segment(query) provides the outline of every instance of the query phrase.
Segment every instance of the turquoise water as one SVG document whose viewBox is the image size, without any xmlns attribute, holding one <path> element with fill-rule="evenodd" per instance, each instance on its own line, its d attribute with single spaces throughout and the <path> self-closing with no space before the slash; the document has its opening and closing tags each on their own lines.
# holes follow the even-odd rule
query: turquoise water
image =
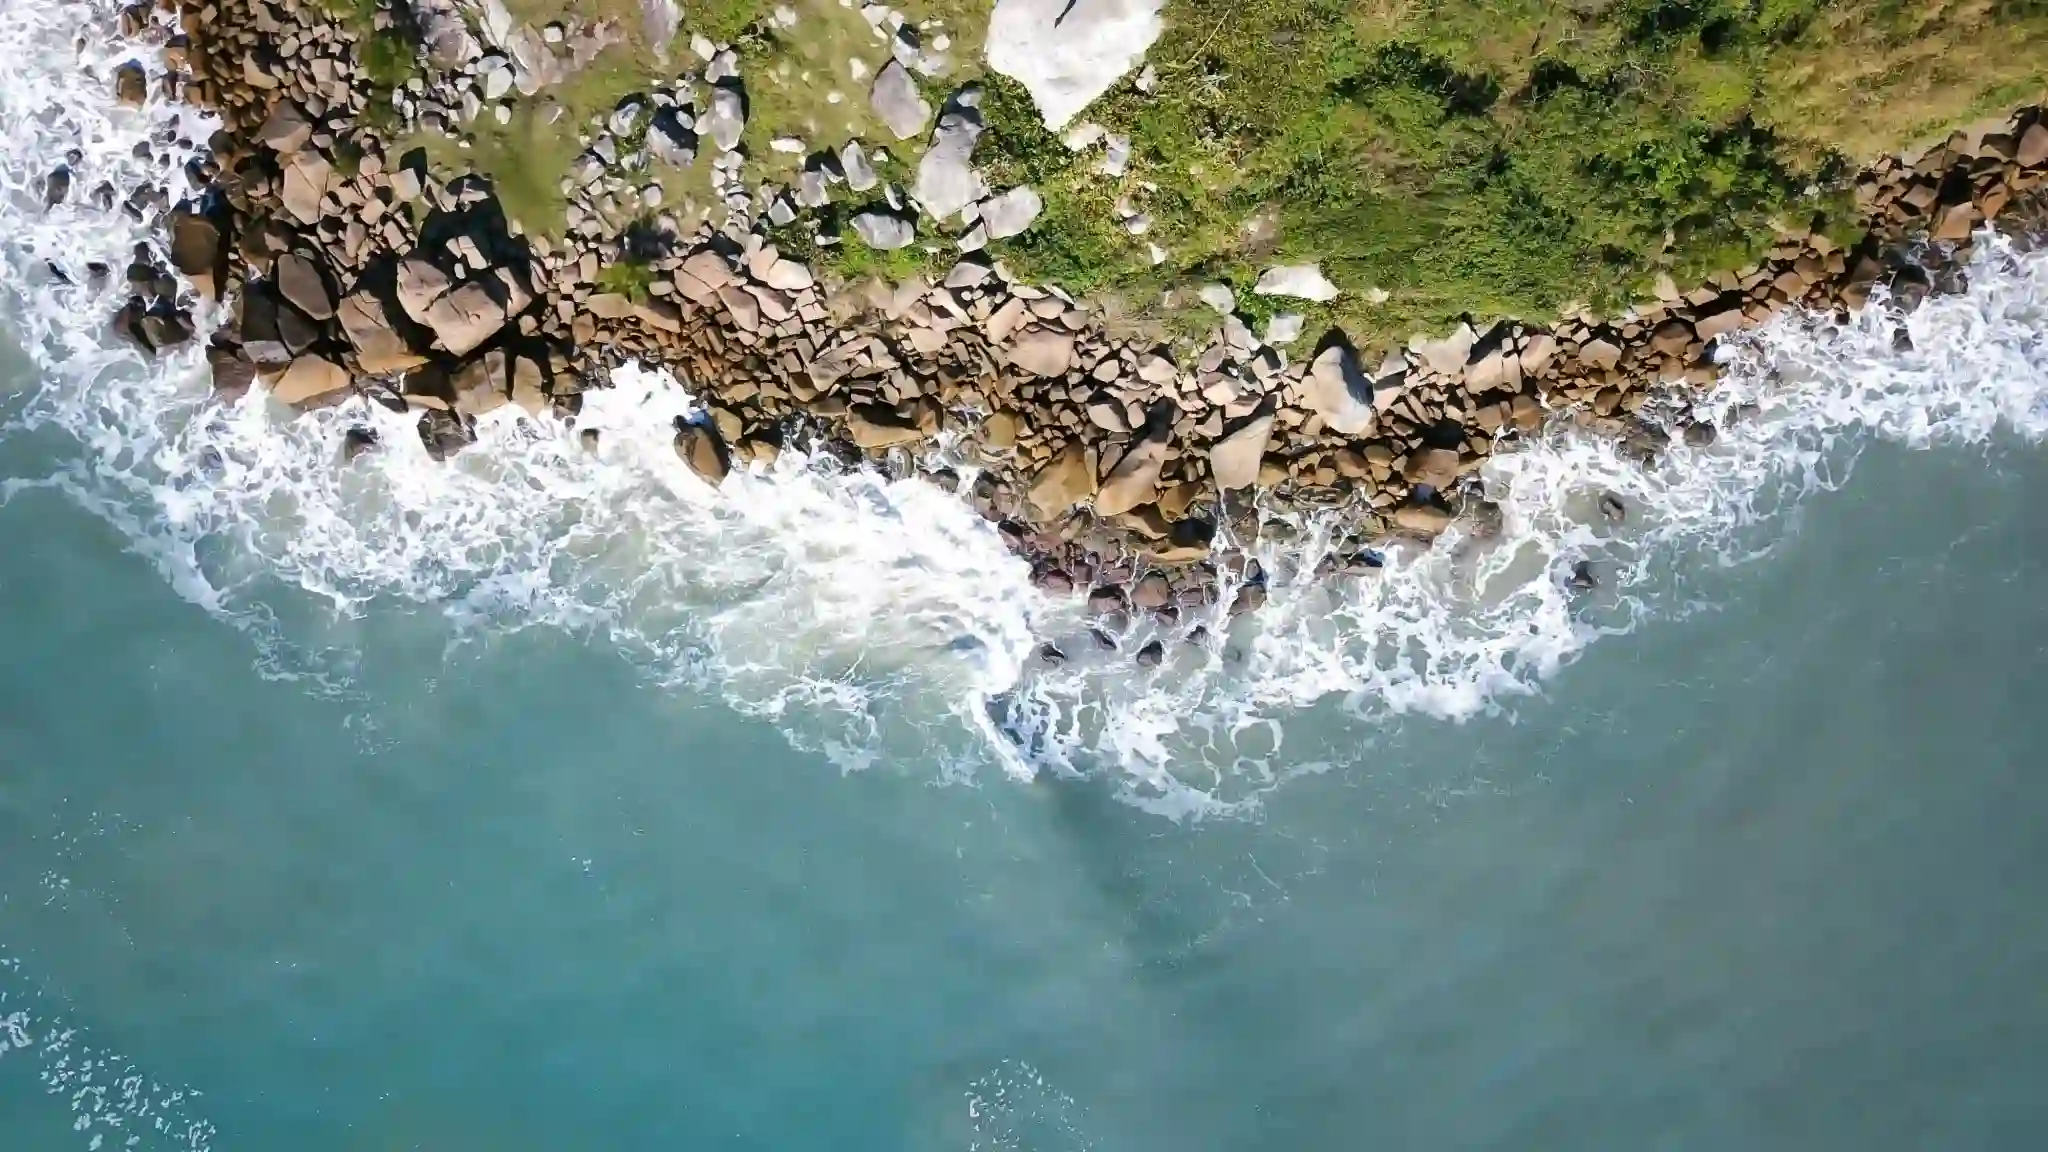
<svg viewBox="0 0 2048 1152">
<path fill-rule="evenodd" d="M 625 371 L 579 417 L 603 439 L 589 454 L 573 429 L 503 414 L 452 464 L 430 462 L 403 420 L 358 404 L 309 413 L 211 401 L 196 352 L 150 362 L 104 337 L 114 298 L 66 283 L 148 233 L 75 200 L 45 211 L 34 182 L 73 147 L 76 187 L 148 176 L 133 149 L 179 110 L 114 108 L 100 75 L 133 52 L 87 4 L 0 0 L 0 39 L 19 50 L 0 88 L 0 1150 L 730 1149 L 1152 1151 L 1390 1148 L 1750 1149 L 2031 1148 L 2048 1141 L 2038 1042 L 2047 1022 L 2041 684 L 2048 683 L 2048 257 L 1983 237 L 1968 291 L 1915 312 L 1904 352 L 1879 311 L 1843 327 L 1790 318 L 1731 350 L 1726 382 L 1687 413 L 1722 430 L 1646 472 L 1562 423 L 1484 471 L 1498 532 L 1458 532 L 1363 579 L 1306 580 L 1331 540 L 1312 516 L 1252 545 L 1272 578 L 1268 608 L 1199 642 L 1147 623 L 1104 651 L 1070 603 L 1040 597 L 990 527 L 928 484 L 797 457 L 705 489 L 667 447 L 690 382 Z M 340 438 L 359 423 L 381 434 L 377 452 L 345 463 Z M 1128 654 L 1155 635 L 1170 644 L 1164 667 L 1141 671 Z M 1565 578 L 1583 561 L 1603 586 L 1580 596 Z M 1048 641 L 1074 658 L 1047 669 L 1032 654 Z"/>
<path fill-rule="evenodd" d="M 455 647 L 436 613 L 389 607 L 342 626 L 280 594 L 281 628 L 358 651 L 353 687 L 327 695 L 253 671 L 249 640 L 181 599 L 105 525 L 53 491 L 18 492 L 0 511 L 8 660 L 0 668 L 0 954 L 0 1011 L 25 1010 L 31 1046 L 0 1056 L 0 1109 L 11 1149 L 119 1146 L 124 1106 L 72 1099 L 43 1038 L 76 1029 L 55 1051 L 118 1053 L 168 1106 L 211 1138 L 149 1138 L 141 1147 L 1118 1149 L 1430 1147 L 2026 1147 L 2048 1134 L 2038 1075 L 2047 884 L 2037 686 L 2048 682 L 2047 459 L 2022 445 L 1978 450 L 1871 449 L 1845 492 L 1812 500 L 1775 556 L 1709 580 L 1718 608 L 1602 643 L 1514 716 L 1365 728 L 1327 708 L 1292 721 L 1360 747 L 1358 763 L 1276 789 L 1255 818 L 1179 825 L 1119 803 L 1099 781 L 935 785 L 927 764 L 889 762 L 850 777 L 713 699 L 652 684 L 612 651 L 560 633 L 528 631 Z"/>
</svg>

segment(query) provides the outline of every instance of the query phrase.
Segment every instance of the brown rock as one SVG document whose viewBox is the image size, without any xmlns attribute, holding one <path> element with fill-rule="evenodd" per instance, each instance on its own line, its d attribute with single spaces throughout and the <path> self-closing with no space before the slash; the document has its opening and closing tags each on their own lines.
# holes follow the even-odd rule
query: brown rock
<svg viewBox="0 0 2048 1152">
<path fill-rule="evenodd" d="M 1033 329 L 1021 335 L 1009 349 L 1010 362 L 1020 369 L 1038 377 L 1057 377 L 1065 374 L 1071 365 L 1073 357 L 1074 337 L 1072 333 L 1047 329 Z"/>
<path fill-rule="evenodd" d="M 914 421 L 884 405 L 864 405 L 852 407 L 846 416 L 849 436 L 857 446 L 865 450 L 879 450 L 920 441 L 927 437 Z"/>
<path fill-rule="evenodd" d="M 1683 319 L 1673 318 L 1658 325 L 1651 335 L 1651 346 L 1657 351 L 1666 355 L 1683 355 L 1695 337 L 1692 325 Z"/>
<path fill-rule="evenodd" d="M 708 483 L 715 487 L 722 483 L 730 470 L 730 459 L 725 446 L 715 431 L 706 424 L 679 421 L 674 442 L 675 451 L 689 468 Z"/>
<path fill-rule="evenodd" d="M 219 229 L 211 219 L 180 208 L 169 218 L 171 263 L 192 281 L 202 294 L 217 300 L 221 296 L 222 279 L 226 271 L 226 252 Z"/>
<path fill-rule="evenodd" d="M 131 59 L 115 67 L 113 74 L 113 87 L 118 100 L 125 105 L 139 107 L 146 102 L 148 91 L 148 79 L 145 69 L 139 61 Z"/>
<path fill-rule="evenodd" d="M 981 437 L 984 444 L 993 450 L 1006 451 L 1015 445 L 1019 423 L 1017 414 L 1006 410 L 998 410 L 987 417 L 982 424 Z"/>
<path fill-rule="evenodd" d="M 1449 527 L 1453 519 L 1452 514 L 1446 509 L 1433 504 L 1411 504 L 1398 509 L 1392 517 L 1393 525 L 1404 531 L 1430 537 L 1437 535 Z"/>
<path fill-rule="evenodd" d="M 1272 408 L 1270 404 L 1215 442 L 1209 453 L 1211 471 L 1218 489 L 1226 491 L 1248 487 L 1256 483 L 1275 420 Z"/>
<path fill-rule="evenodd" d="M 281 295 L 302 313 L 313 320 L 326 320 L 335 316 L 333 295 L 323 272 L 314 259 L 302 253 L 290 252 L 279 257 L 275 265 L 274 280 Z"/>
<path fill-rule="evenodd" d="M 2019 139 L 2016 155 L 2017 162 L 2025 167 L 2034 168 L 2048 163 L 2048 126 L 2038 123 L 2028 127 Z"/>
<path fill-rule="evenodd" d="M 296 357 L 273 387 L 272 394 L 283 403 L 300 405 L 348 387 L 351 381 L 348 371 L 319 355 L 308 353 Z"/>
<path fill-rule="evenodd" d="M 282 155 L 290 155 L 305 147 L 312 135 L 314 126 L 297 103 L 288 99 L 280 99 L 273 106 L 268 116 L 255 133 L 256 140 Z"/>
<path fill-rule="evenodd" d="M 496 334 L 504 325 L 507 317 L 503 306 L 482 280 L 463 284 L 427 307 L 424 323 L 435 332 L 439 342 L 447 351 L 456 356 L 465 356 Z"/>
<path fill-rule="evenodd" d="M 401 308 L 414 322 L 424 324 L 430 307 L 448 291 L 450 284 L 448 277 L 437 267 L 423 258 L 413 257 L 401 262 L 397 270 L 396 283 L 396 295 Z"/>
<path fill-rule="evenodd" d="M 1446 448 L 1426 448 L 1411 452 L 1403 474 L 1410 484 L 1427 484 L 1439 491 L 1446 490 L 1455 484 L 1461 473 L 1462 458 L 1457 450 Z"/>
<path fill-rule="evenodd" d="M 694 303 L 708 306 L 718 295 L 719 289 L 733 285 L 735 281 L 731 269 L 719 254 L 707 249 L 696 253 L 686 259 L 676 273 L 674 280 L 678 291 Z"/>
<path fill-rule="evenodd" d="M 303 150 L 293 155 L 284 170 L 280 197 L 287 211 L 302 224 L 311 227 L 321 220 L 321 202 L 332 176 L 332 165 L 315 150 Z"/>
<path fill-rule="evenodd" d="M 1113 516 L 1154 500 L 1157 494 L 1159 480 L 1167 454 L 1170 427 L 1156 431 L 1133 443 L 1119 459 L 1103 482 L 1094 502 L 1094 508 L 1098 515 Z"/>
<path fill-rule="evenodd" d="M 426 357 L 415 354 L 394 329 L 382 303 L 368 292 L 358 292 L 343 299 L 336 314 L 363 370 L 375 374 L 405 371 L 425 363 Z"/>
<path fill-rule="evenodd" d="M 1049 521 L 1081 501 L 1089 499 L 1097 493 L 1096 461 L 1094 451 L 1076 440 L 1068 444 L 1038 471 L 1032 480 L 1027 499 L 1033 511 L 1041 521 Z"/>
<path fill-rule="evenodd" d="M 1611 371 L 1618 366 L 1622 352 L 1621 348 L 1613 342 L 1605 338 L 1596 338 L 1583 344 L 1580 351 L 1580 357 L 1586 364 L 1604 371 Z"/>
</svg>

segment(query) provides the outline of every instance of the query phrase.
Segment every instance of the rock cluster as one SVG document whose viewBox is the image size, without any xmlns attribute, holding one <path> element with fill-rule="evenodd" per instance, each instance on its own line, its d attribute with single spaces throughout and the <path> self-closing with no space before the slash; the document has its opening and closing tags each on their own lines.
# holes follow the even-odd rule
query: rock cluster
<svg viewBox="0 0 2048 1152">
<path fill-rule="evenodd" d="M 1635 418 L 1655 396 L 1710 382 L 1716 341 L 1789 308 L 1856 307 L 1880 281 L 1907 304 L 1937 280 L 1897 246 L 1918 231 L 1954 245 L 2048 178 L 2048 126 L 2030 109 L 1998 130 L 1958 136 L 1918 158 L 1880 163 L 1857 186 L 1874 232 L 1848 250 L 1819 235 L 1787 234 L 1763 261 L 1614 317 L 1471 325 L 1372 357 L 1332 330 L 1295 356 L 1300 317 L 1254 334 L 1227 289 L 1212 296 L 1221 324 L 1194 352 L 1115 339 L 1094 312 L 1055 286 L 1028 285 L 970 249 L 1028 227 L 1041 202 L 1028 187 L 991 194 L 968 163 L 981 125 L 971 85 L 941 109 L 912 195 L 932 216 L 962 215 L 962 259 L 937 281 L 829 285 L 777 250 L 760 228 L 791 219 L 790 195 L 725 184 L 733 213 L 721 229 L 648 215 L 656 199 L 625 200 L 631 174 L 688 162 L 703 141 L 731 156 L 747 109 L 736 56 L 713 50 L 701 80 L 629 98 L 586 134 L 562 239 L 526 234 L 477 175 L 431 172 L 422 153 L 394 154 L 367 114 L 376 98 L 353 37 L 307 0 L 220 0 L 180 14 L 163 90 L 218 112 L 226 123 L 192 177 L 209 192 L 176 208 L 130 197 L 131 212 L 165 211 L 169 261 L 202 293 L 231 301 L 235 320 L 215 339 L 216 380 L 232 391 L 259 375 L 283 402 L 318 405 L 358 393 L 418 415 L 422 442 L 442 456 L 470 442 L 475 418 L 507 405 L 573 419 L 583 392 L 628 358 L 673 368 L 705 402 L 705 416 L 675 429 L 678 457 L 710 483 L 799 441 L 843 454 L 920 462 L 944 481 L 962 460 L 977 467 L 964 496 L 1028 557 L 1042 587 L 1085 591 L 1098 612 L 1170 614 L 1212 598 L 1221 569 L 1244 577 L 1236 608 L 1255 608 L 1263 590 L 1240 556 L 1214 545 L 1262 531 L 1252 488 L 1281 503 L 1346 509 L 1351 529 L 1337 569 L 1364 572 L 1378 565 L 1373 543 L 1390 532 L 1433 537 L 1475 499 L 1466 480 L 1505 440 L 1535 431 L 1558 412 L 1654 453 L 1664 436 Z M 191 338 L 175 282 L 146 250 L 128 275 L 137 292 L 120 323 L 151 348 Z M 462 61 L 451 74 L 407 85 L 405 103 L 421 116 L 488 97 L 500 72 L 444 29 L 429 42 Z M 877 181 L 859 145 L 810 158 L 796 199 L 817 207 L 838 184 L 860 193 Z M 930 110 L 884 69 L 872 99 L 898 136 L 922 133 Z M 906 206 L 890 202 L 852 214 L 849 227 L 877 249 L 910 241 Z M 1273 269 L 1254 291 L 1324 300 L 1334 289 L 1313 265 Z M 605 270 L 629 259 L 647 279 L 626 291 Z M 529 61 L 507 78 L 516 87 L 545 71 Z M 46 183 L 53 204 L 70 192 L 54 175 Z"/>
</svg>

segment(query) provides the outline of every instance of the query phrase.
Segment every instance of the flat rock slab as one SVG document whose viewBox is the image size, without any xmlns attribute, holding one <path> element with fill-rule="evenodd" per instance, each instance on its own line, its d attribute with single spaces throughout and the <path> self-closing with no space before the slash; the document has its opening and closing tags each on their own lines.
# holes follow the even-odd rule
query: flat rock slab
<svg viewBox="0 0 2048 1152">
<path fill-rule="evenodd" d="M 1024 85 L 1048 128 L 1058 130 L 1138 63 L 1162 32 L 1161 0 L 997 0 L 986 35 L 986 57 L 990 68 Z"/>
</svg>

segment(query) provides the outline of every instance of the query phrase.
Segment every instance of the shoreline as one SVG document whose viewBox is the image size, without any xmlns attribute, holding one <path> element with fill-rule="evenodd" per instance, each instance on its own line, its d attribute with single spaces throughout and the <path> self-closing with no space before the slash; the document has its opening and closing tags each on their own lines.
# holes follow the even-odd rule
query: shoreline
<svg viewBox="0 0 2048 1152">
<path fill-rule="evenodd" d="M 1853 179 L 1867 234 L 1851 249 L 1806 232 L 1785 235 L 1764 261 L 1611 318 L 1471 325 L 1374 358 L 1335 330 L 1293 347 L 1265 343 L 1232 311 L 1199 349 L 1114 339 L 1103 318 L 1054 287 L 1014 283 L 1003 267 L 968 254 L 938 283 L 832 285 L 777 252 L 758 225 L 729 232 L 613 232 L 589 214 L 562 244 L 518 232 L 483 178 L 430 171 L 419 153 L 395 154 L 366 123 L 373 98 L 352 32 L 303 4 L 285 4 L 292 28 L 230 0 L 207 19 L 186 11 L 174 31 L 140 8 L 123 12 L 123 31 L 165 39 L 156 68 L 133 60 L 109 78 L 121 100 L 140 104 L 150 90 L 218 114 L 224 125 L 185 173 L 200 194 L 176 205 L 164 188 L 122 190 L 133 213 L 163 219 L 164 262 L 128 270 L 135 293 L 117 325 L 150 349 L 190 340 L 189 298 L 164 265 L 233 313 L 208 350 L 219 392 L 237 394 L 259 378 L 284 403 L 319 406 L 356 396 L 412 413 L 428 451 L 442 457 L 470 443 L 475 416 L 509 404 L 574 420 L 583 393 L 628 359 L 671 370 L 703 401 L 707 419 L 677 427 L 676 453 L 707 482 L 801 442 L 858 463 L 899 453 L 940 484 L 954 477 L 930 446 L 942 431 L 983 468 L 964 497 L 1029 563 L 1040 588 L 1084 596 L 1093 612 L 1170 614 L 1214 601 L 1219 564 L 1242 577 L 1243 553 L 1213 545 L 1263 530 L 1251 490 L 1285 507 L 1333 508 L 1348 521 L 1342 571 L 1368 571 L 1387 536 L 1429 539 L 1485 504 L 1466 481 L 1493 452 L 1561 417 L 1622 440 L 1647 464 L 1671 435 L 1711 443 L 1714 425 L 1683 416 L 1670 429 L 1638 416 L 1713 383 L 1716 343 L 1799 306 L 1824 314 L 1861 308 L 1880 282 L 1902 308 L 1948 289 L 1978 226 L 2029 228 L 2048 169 L 2048 126 L 2038 105 L 2016 111 L 2001 128 L 1958 133 L 1909 161 L 1887 157 Z M 622 285 L 613 271 L 623 251 L 647 252 L 645 285 Z M 1265 591 L 1255 573 L 1242 581 L 1232 611 L 1256 609 Z M 673 92 L 650 94 L 644 108 L 711 112 Z M 61 180 L 52 174 L 45 199 L 89 195 Z M 351 435 L 344 456 L 376 447 Z"/>
</svg>

